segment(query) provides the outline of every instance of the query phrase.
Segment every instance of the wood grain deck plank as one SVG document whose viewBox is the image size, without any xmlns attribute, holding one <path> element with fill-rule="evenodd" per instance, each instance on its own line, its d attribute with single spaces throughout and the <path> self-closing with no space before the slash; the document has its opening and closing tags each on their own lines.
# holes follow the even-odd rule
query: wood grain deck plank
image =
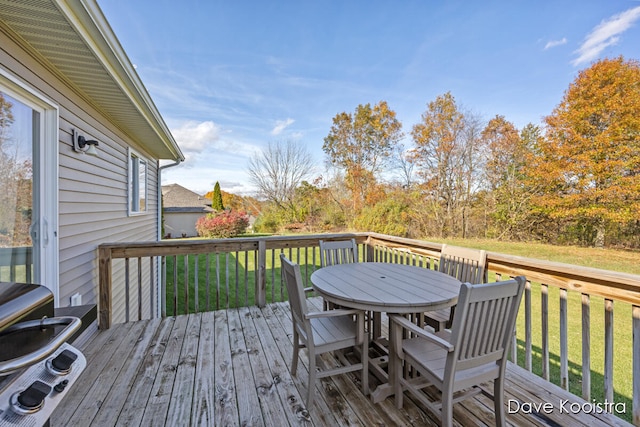
<svg viewBox="0 0 640 427">
<path fill-rule="evenodd" d="M 334 408 L 330 407 L 322 392 L 322 388 L 316 384 L 316 394 L 313 408 L 310 412 L 306 407 L 304 400 L 306 397 L 308 382 L 308 362 L 306 351 L 301 351 L 297 373 L 294 377 L 290 372 L 290 365 L 293 352 L 292 337 L 292 329 L 290 325 L 287 329 L 283 329 L 283 325 L 278 317 L 283 316 L 282 309 L 275 305 L 271 305 L 262 309 L 262 314 L 264 319 L 276 345 L 276 349 L 279 353 L 281 358 L 284 362 L 287 370 L 293 383 L 299 392 L 300 399 L 300 403 L 310 421 L 315 425 L 320 426 L 335 426 L 348 425 L 348 421 L 340 411 L 335 411 Z"/>
<path fill-rule="evenodd" d="M 214 425 L 232 426 L 239 425 L 238 403 L 236 399 L 235 385 L 233 381 L 233 370 L 228 325 L 227 312 L 221 310 L 215 312 L 215 368 L 214 372 L 215 384 L 215 407 L 214 412 L 215 416 Z"/>
<path fill-rule="evenodd" d="M 239 416 L 240 425 L 245 426 L 263 426 L 265 421 L 261 408 L 260 401 L 258 397 L 257 388 L 246 346 L 243 327 L 240 320 L 238 309 L 227 310 L 228 316 L 230 345 L 232 360 L 233 372 Z"/>
<path fill-rule="evenodd" d="M 177 316 L 167 342 L 166 347 L 161 359 L 158 374 L 153 384 L 147 406 L 146 406 L 142 420 L 141 425 L 153 427 L 165 425 L 167 412 L 172 398 L 172 393 L 181 350 L 185 337 L 189 316 Z"/>
<path fill-rule="evenodd" d="M 301 352 L 298 376 L 293 378 L 289 371 L 292 349 L 291 319 L 287 303 L 275 303 L 262 308 L 252 307 L 116 325 L 112 329 L 98 332 L 83 350 L 88 360 L 87 368 L 51 418 L 51 425 L 119 425 L 172 426 L 177 424 L 206 426 L 217 425 L 257 425 L 273 426 L 414 425 L 426 426 L 438 425 L 437 417 L 429 411 L 424 410 L 407 396 L 403 409 L 396 409 L 394 399 L 389 398 L 375 405 L 363 396 L 353 373 L 325 379 L 316 386 L 316 402 L 310 414 L 305 411 L 301 396 L 306 396 L 308 360 L 305 351 Z M 580 398 L 510 363 L 507 370 L 505 399 L 517 399 L 523 402 L 551 402 L 556 408 L 554 413 L 543 416 L 525 413 L 507 414 L 507 426 L 556 427 L 560 425 L 630 427 L 628 423 L 610 414 L 560 414 L 557 408 L 560 398 L 582 403 Z M 454 405 L 454 425 L 494 426 L 493 402 L 489 396 L 480 395 Z M 243 405 L 239 400 L 252 395 L 253 403 Z M 492 383 L 482 385 L 489 394 L 493 391 Z M 323 357 L 323 363 L 336 363 L 332 357 Z M 318 301 L 310 299 L 313 308 L 319 308 Z M 249 417 L 249 411 L 260 419 Z"/>
<path fill-rule="evenodd" d="M 70 419 L 74 418 L 74 414 L 91 387 L 95 384 L 97 378 L 106 364 L 110 354 L 102 349 L 113 347 L 118 347 L 133 325 L 132 323 L 124 324 L 116 325 L 109 330 L 99 332 L 96 337 L 92 340 L 93 345 L 83 350 L 84 355 L 87 360 L 87 366 L 72 389 L 68 393 L 64 400 L 64 405 L 59 405 L 53 413 L 51 419 L 51 426 L 64 426 Z"/>
<path fill-rule="evenodd" d="M 107 352 L 107 359 L 101 371 L 84 396 L 76 411 L 78 415 L 75 416 L 68 421 L 66 425 L 84 427 L 92 424 L 108 394 L 118 378 L 118 375 L 122 369 L 129 355 L 131 350 L 144 332 L 146 328 L 147 322 L 134 322 L 122 341 L 116 347 L 112 341 Z"/>
<path fill-rule="evenodd" d="M 134 344 L 133 349 L 128 353 L 124 350 L 121 354 L 123 355 L 124 363 L 115 380 L 108 394 L 102 403 L 100 410 L 91 423 L 102 426 L 115 425 L 119 415 L 126 403 L 128 399 L 135 380 L 143 362 L 149 352 L 149 348 L 152 344 L 157 332 L 159 324 L 162 322 L 159 318 L 148 322 L 141 322 L 145 325 L 142 332 Z"/>
<path fill-rule="evenodd" d="M 316 382 L 314 407 L 309 411 L 310 415 L 314 419 L 325 412 L 322 405 L 326 404 L 329 409 L 330 407 L 339 425 L 362 425 L 362 424 L 349 405 L 336 390 L 331 377 L 325 377 Z M 273 312 L 272 320 L 277 320 L 278 323 L 272 326 L 272 333 L 277 333 L 287 331 L 286 338 L 281 335 L 280 340 L 282 345 L 278 347 L 281 352 L 283 358 L 291 358 L 293 351 L 291 312 L 288 303 L 277 303 L 270 306 Z M 299 354 L 300 358 L 298 365 L 298 373 L 296 378 L 303 380 L 302 390 L 306 390 L 308 379 L 308 356 L 306 350 L 301 350 Z"/>
<path fill-rule="evenodd" d="M 188 316 L 188 321 L 185 338 L 182 347 L 177 367 L 175 380 L 171 396 L 170 404 L 167 412 L 166 425 L 171 426 L 187 426 L 191 425 L 191 413 L 195 380 L 197 353 L 199 345 L 200 331 L 202 315 L 198 313 Z"/>
<path fill-rule="evenodd" d="M 303 391 L 295 383 L 299 380 L 292 377 L 288 367 L 288 361 L 284 359 L 279 348 L 282 335 L 278 334 L 274 336 L 268 320 L 274 315 L 270 309 L 254 307 L 249 307 L 256 333 L 268 371 L 267 378 L 271 378 L 272 385 L 268 386 L 271 389 L 275 389 L 281 400 L 289 425 L 296 426 L 305 426 L 314 425 L 304 405 L 303 398 Z M 333 416 L 325 413 L 321 421 L 325 425 L 332 425 L 338 423 Z"/>
<path fill-rule="evenodd" d="M 244 335 L 247 354 L 252 371 L 262 414 L 264 418 L 264 424 L 268 426 L 284 422 L 283 415 L 286 419 L 288 424 L 298 425 L 299 421 L 295 413 L 287 403 L 288 400 L 286 395 L 280 393 L 278 388 L 281 378 L 275 378 L 271 373 L 267 358 L 254 323 L 253 315 L 248 307 L 238 308 L 238 313 Z M 260 314 L 258 321 L 264 322 Z"/>
<path fill-rule="evenodd" d="M 206 427 L 214 425 L 215 416 L 214 412 L 215 408 L 215 312 L 206 312 L 202 314 L 198 355 L 196 366 L 196 373 L 195 377 L 196 381 L 194 389 L 195 394 L 191 416 L 192 425 Z"/>
<path fill-rule="evenodd" d="M 175 321 L 175 317 L 163 318 L 158 327 L 154 340 L 149 347 L 145 358 L 136 377 L 126 402 L 117 421 L 117 425 L 136 426 L 141 424 L 144 414 L 153 390 L 153 386 L 159 374 L 162 359 L 171 335 Z"/>
</svg>

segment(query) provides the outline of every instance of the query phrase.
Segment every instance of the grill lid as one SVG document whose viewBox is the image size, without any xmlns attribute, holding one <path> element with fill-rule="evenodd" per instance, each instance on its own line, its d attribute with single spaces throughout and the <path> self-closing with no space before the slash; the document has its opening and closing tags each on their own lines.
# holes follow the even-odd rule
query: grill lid
<svg viewBox="0 0 640 427">
<path fill-rule="evenodd" d="M 0 331 L 17 322 L 24 320 L 38 318 L 31 313 L 44 311 L 44 315 L 53 316 L 53 293 L 44 286 L 32 284 L 12 283 L 0 283 Z M 43 315 L 39 314 L 39 318 Z"/>
</svg>

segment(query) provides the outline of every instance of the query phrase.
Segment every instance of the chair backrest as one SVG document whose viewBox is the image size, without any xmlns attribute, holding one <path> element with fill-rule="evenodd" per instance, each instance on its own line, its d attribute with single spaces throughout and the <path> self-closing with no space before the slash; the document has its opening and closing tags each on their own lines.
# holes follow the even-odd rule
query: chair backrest
<svg viewBox="0 0 640 427">
<path fill-rule="evenodd" d="M 348 239 L 350 240 L 328 241 L 319 240 L 320 250 L 320 259 L 322 267 L 339 264 L 352 263 L 358 262 L 358 248 L 355 239 Z"/>
<path fill-rule="evenodd" d="M 307 326 L 308 320 L 305 319 L 305 315 L 309 312 L 305 296 L 300 270 L 298 265 L 290 261 L 284 254 L 280 254 L 283 277 L 287 289 L 289 302 L 293 318 L 293 322 L 298 331 L 304 338 L 308 338 L 309 329 Z"/>
<path fill-rule="evenodd" d="M 441 252 L 438 270 L 456 278 L 462 282 L 467 282 L 473 284 L 484 283 L 487 281 L 486 256 L 487 251 L 454 246 L 443 244 Z"/>
<path fill-rule="evenodd" d="M 513 336 L 516 319 L 526 279 L 521 275 L 514 279 L 493 283 L 472 285 L 466 282 L 462 285 L 453 320 L 451 342 L 455 348 L 447 362 L 455 364 L 454 371 L 471 368 L 493 362 L 499 361 L 503 364 L 506 360 L 508 346 Z"/>
</svg>

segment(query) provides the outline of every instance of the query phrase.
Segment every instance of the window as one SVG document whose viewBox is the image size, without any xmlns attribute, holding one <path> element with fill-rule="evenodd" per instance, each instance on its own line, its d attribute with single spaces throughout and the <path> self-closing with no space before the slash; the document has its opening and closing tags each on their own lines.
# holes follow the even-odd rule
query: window
<svg viewBox="0 0 640 427">
<path fill-rule="evenodd" d="M 129 213 L 132 214 L 143 213 L 147 211 L 147 207 L 146 203 L 147 197 L 147 161 L 131 150 L 130 149 L 129 156 Z"/>
</svg>

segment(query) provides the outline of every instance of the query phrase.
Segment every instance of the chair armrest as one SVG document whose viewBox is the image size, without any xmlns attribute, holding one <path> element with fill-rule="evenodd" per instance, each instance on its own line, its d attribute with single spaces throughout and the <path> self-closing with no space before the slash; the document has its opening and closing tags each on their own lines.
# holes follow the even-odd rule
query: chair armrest
<svg viewBox="0 0 640 427">
<path fill-rule="evenodd" d="M 453 351 L 454 347 L 451 343 L 444 339 L 426 330 L 419 327 L 404 317 L 396 314 L 389 314 L 388 316 L 391 321 L 399 325 L 413 333 L 438 345 L 442 347 L 449 352 Z M 400 340 L 399 334 L 395 335 L 396 340 Z"/>
<path fill-rule="evenodd" d="M 305 315 L 305 318 L 308 319 L 326 317 L 331 317 L 349 315 L 364 315 L 364 312 L 362 310 L 352 309 L 337 309 L 333 310 L 328 310 L 320 312 L 310 312 Z"/>
<path fill-rule="evenodd" d="M 307 287 L 303 289 L 303 290 L 305 294 L 307 293 L 314 292 L 316 291 L 312 288 L 314 287 Z"/>
</svg>

